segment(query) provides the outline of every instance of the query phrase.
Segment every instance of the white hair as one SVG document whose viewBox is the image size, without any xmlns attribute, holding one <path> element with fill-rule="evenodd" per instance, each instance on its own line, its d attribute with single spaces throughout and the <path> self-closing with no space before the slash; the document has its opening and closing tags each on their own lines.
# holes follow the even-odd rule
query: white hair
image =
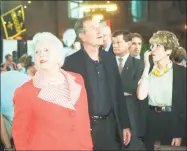
<svg viewBox="0 0 187 151">
<path fill-rule="evenodd" d="M 65 57 L 65 52 L 63 50 L 63 45 L 62 43 L 56 36 L 49 32 L 43 32 L 39 33 L 36 33 L 33 38 L 32 42 L 34 47 L 35 47 L 36 43 L 43 41 L 51 41 L 53 45 L 55 48 L 56 49 L 54 49 L 60 58 L 61 61 L 60 64 L 61 67 L 64 63 Z"/>
<path fill-rule="evenodd" d="M 74 29 L 70 28 L 71 29 L 67 29 L 64 33 L 63 36 L 63 40 L 64 44 L 68 46 L 69 47 L 71 47 L 75 41 L 76 39 L 76 34 Z"/>
<path fill-rule="evenodd" d="M 111 34 L 111 30 L 109 26 L 105 26 L 104 28 L 103 26 L 103 34 Z"/>
</svg>

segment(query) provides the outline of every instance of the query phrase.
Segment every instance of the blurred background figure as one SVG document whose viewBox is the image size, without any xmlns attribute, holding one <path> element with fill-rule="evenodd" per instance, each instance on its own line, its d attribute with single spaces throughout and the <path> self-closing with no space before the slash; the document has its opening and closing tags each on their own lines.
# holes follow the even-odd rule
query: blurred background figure
<svg viewBox="0 0 187 151">
<path fill-rule="evenodd" d="M 17 66 L 18 66 L 18 70 L 23 73 L 26 73 L 25 64 L 25 60 L 26 62 L 27 55 L 24 55 L 19 58 L 19 62 Z"/>
<path fill-rule="evenodd" d="M 176 51 L 172 52 L 171 57 L 170 55 L 171 60 L 177 64 L 182 66 L 187 67 L 186 56 L 187 58 L 186 50 L 182 47 L 178 47 L 180 48 Z"/>
<path fill-rule="evenodd" d="M 18 56 L 18 54 L 16 50 L 15 49 L 12 53 L 13 62 L 17 64 L 19 63 Z"/>
<path fill-rule="evenodd" d="M 27 56 L 25 60 L 25 65 L 24 63 L 26 72 L 30 77 L 34 77 L 34 76 L 37 70 L 33 61 L 32 60 L 32 56 Z"/>
<path fill-rule="evenodd" d="M 26 82 L 30 80 L 30 77 L 18 71 L 7 71 L 9 72 L 5 72 L 0 75 L 1 77 L 1 151 L 3 147 L 5 149 L 9 149 L 13 148 L 11 141 L 12 137 L 12 122 L 14 114 L 14 110 L 13 97 L 15 89 L 17 88 Z"/>
<path fill-rule="evenodd" d="M 76 38 L 76 34 L 73 28 L 69 28 L 71 29 L 68 29 L 64 32 L 63 37 L 63 42 L 65 46 L 64 45 L 63 51 L 65 51 L 65 57 L 69 56 L 78 51 L 80 47 L 80 46 L 76 41 L 75 43 Z"/>
<path fill-rule="evenodd" d="M 3 71 L 7 71 L 18 70 L 18 69 L 17 65 L 13 62 L 13 58 L 12 55 L 8 54 L 5 56 L 5 58 L 6 60 L 4 64 L 1 65 L 1 67 Z"/>
<path fill-rule="evenodd" d="M 133 33 L 131 34 L 132 40 L 130 41 L 132 41 L 130 49 L 130 55 L 138 59 L 142 59 L 141 52 L 143 41 L 143 39 L 141 35 L 137 33 Z"/>
<path fill-rule="evenodd" d="M 113 53 L 112 38 L 111 30 L 110 27 L 106 26 L 104 27 L 103 28 L 103 44 L 104 42 L 103 46 L 104 50 L 108 52 L 112 52 Z"/>
</svg>

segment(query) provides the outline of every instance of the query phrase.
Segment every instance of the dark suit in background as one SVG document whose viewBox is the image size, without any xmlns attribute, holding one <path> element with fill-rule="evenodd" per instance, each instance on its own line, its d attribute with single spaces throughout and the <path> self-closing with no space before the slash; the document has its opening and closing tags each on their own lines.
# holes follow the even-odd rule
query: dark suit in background
<svg viewBox="0 0 187 151">
<path fill-rule="evenodd" d="M 109 121 L 105 120 L 99 122 L 92 120 L 92 117 L 94 117 L 93 113 L 91 110 L 92 108 L 91 103 L 92 105 L 91 99 L 92 101 L 95 96 L 96 98 L 98 94 L 93 94 L 92 84 L 91 86 L 90 83 L 90 79 L 89 70 L 87 66 L 88 55 L 82 48 L 81 50 L 70 56 L 66 58 L 65 63 L 63 67 L 63 69 L 77 73 L 81 74 L 82 75 L 84 79 L 88 97 L 89 111 L 92 129 L 92 136 L 94 147 L 94 149 L 103 149 L 107 150 L 111 149 L 115 149 L 117 148 L 112 145 L 113 142 L 109 141 L 108 140 L 112 132 L 116 131 L 117 134 L 114 137 L 118 136 L 120 147 L 121 148 L 123 140 L 122 131 L 122 129 L 126 128 L 130 128 L 130 125 L 127 112 L 125 98 L 123 94 L 120 76 L 118 70 L 117 64 L 114 56 L 110 53 L 103 50 L 100 50 L 100 55 L 99 53 L 100 60 L 101 61 L 99 61 L 104 68 L 105 72 L 105 78 L 108 84 L 109 95 L 111 100 L 111 103 L 113 111 L 113 115 L 112 120 Z M 108 145 L 104 142 L 103 144 L 103 139 L 106 139 L 106 143 L 108 141 Z M 107 128 L 110 131 L 106 132 Z M 103 131 L 100 130 L 103 129 Z"/>
<path fill-rule="evenodd" d="M 131 150 L 135 150 L 140 149 L 140 150 L 144 149 L 144 146 L 141 139 L 144 135 L 145 131 L 145 116 L 143 112 L 143 106 L 142 102 L 137 99 L 136 92 L 138 84 L 138 82 L 140 79 L 144 68 L 141 62 L 141 60 L 135 58 L 129 55 L 122 70 L 121 75 L 123 87 L 123 92 L 125 92 L 131 94 L 126 96 L 126 101 L 128 112 L 129 117 L 132 130 L 132 139 L 130 143 L 129 148 Z"/>
</svg>

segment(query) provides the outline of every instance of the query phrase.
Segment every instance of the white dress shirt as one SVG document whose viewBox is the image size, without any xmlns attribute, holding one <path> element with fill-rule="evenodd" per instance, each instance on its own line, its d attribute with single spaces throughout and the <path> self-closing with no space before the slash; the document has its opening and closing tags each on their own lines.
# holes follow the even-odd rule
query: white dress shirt
<svg viewBox="0 0 187 151">
<path fill-rule="evenodd" d="M 125 64 L 128 57 L 129 57 L 129 53 L 122 57 L 123 59 L 123 68 Z M 120 56 L 116 56 L 116 60 L 119 68 L 119 58 L 122 58 Z"/>
<path fill-rule="evenodd" d="M 139 56 L 134 57 L 137 59 L 141 59 L 141 57 Z"/>
</svg>

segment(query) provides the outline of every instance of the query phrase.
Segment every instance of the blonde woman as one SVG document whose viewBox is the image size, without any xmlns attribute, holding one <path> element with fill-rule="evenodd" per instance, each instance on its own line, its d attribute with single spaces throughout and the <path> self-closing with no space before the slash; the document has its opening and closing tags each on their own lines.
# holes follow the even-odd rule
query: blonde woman
<svg viewBox="0 0 187 151">
<path fill-rule="evenodd" d="M 155 141 L 160 141 L 162 145 L 166 145 L 181 146 L 181 139 L 185 136 L 185 132 L 186 100 L 186 69 L 183 67 L 175 64 L 170 60 L 170 56 L 173 51 L 177 51 L 180 47 L 176 35 L 171 32 L 167 31 L 159 31 L 156 33 L 154 33 L 150 40 L 151 50 L 145 53 L 145 68 L 142 77 L 139 82 L 137 90 L 137 96 L 139 100 L 143 100 L 148 96 L 148 104 L 147 123 L 145 139 L 145 143 L 148 150 L 153 150 Z M 151 54 L 155 65 L 150 65 L 149 60 Z"/>
</svg>

